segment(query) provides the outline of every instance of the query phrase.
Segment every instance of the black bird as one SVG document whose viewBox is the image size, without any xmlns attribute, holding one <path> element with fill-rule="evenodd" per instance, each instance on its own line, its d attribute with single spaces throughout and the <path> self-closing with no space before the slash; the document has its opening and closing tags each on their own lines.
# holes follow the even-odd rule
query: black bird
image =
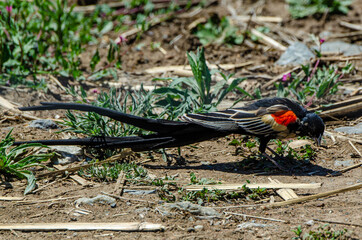
<svg viewBox="0 0 362 240">
<path fill-rule="evenodd" d="M 40 106 L 23 107 L 18 109 L 25 111 L 48 110 L 64 109 L 71 110 L 78 110 L 88 112 L 94 112 L 121 122 L 154 132 L 154 134 L 139 136 L 113 137 L 95 137 L 79 139 L 49 140 L 37 140 L 32 142 L 41 143 L 47 145 L 79 145 L 99 147 L 122 148 L 130 148 L 134 151 L 144 151 L 163 148 L 178 147 L 202 141 L 225 136 L 231 134 L 251 135 L 259 138 L 260 142 L 259 151 L 270 159 L 265 153 L 268 142 L 272 139 L 277 139 L 289 138 L 297 136 L 308 136 L 316 140 L 317 145 L 320 145 L 321 140 L 325 127 L 322 119 L 315 113 L 308 111 L 297 103 L 287 98 L 278 98 L 267 98 L 250 103 L 243 107 L 202 114 L 187 114 L 181 117 L 181 121 L 173 121 L 161 119 L 148 119 L 108 109 L 85 104 L 69 103 L 56 103 L 42 102 Z M 29 142 L 15 142 L 16 145 Z"/>
</svg>

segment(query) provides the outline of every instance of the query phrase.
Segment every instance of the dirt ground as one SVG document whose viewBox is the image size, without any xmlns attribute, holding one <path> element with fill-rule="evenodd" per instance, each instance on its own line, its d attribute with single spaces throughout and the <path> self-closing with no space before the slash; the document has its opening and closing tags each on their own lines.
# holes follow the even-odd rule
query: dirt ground
<svg viewBox="0 0 362 240">
<path fill-rule="evenodd" d="M 291 230 L 301 225 L 305 233 L 326 223 L 316 220 L 310 225 L 305 223 L 314 219 L 340 222 L 355 225 L 329 224 L 334 230 L 348 229 L 347 236 L 352 239 L 360 239 L 362 222 L 361 217 L 361 190 L 352 191 L 293 205 L 276 208 L 264 208 L 256 206 L 244 207 L 242 205 L 254 205 L 254 201 L 241 200 L 219 201 L 204 204 L 221 212 L 230 212 L 283 220 L 283 222 L 271 221 L 225 214 L 220 219 L 201 219 L 186 213 L 180 213 L 170 217 L 162 216 L 157 208 L 162 202 L 157 194 L 139 196 L 124 193 L 123 197 L 134 200 L 117 200 L 117 205 L 113 208 L 108 205 L 81 206 L 90 213 L 74 215 L 75 206 L 74 201 L 81 197 L 93 197 L 104 192 L 113 192 L 115 182 L 96 182 L 89 180 L 91 185 L 82 186 L 69 177 L 57 176 L 37 180 L 39 188 L 55 181 L 55 183 L 25 197 L 24 201 L 0 201 L 1 224 L 16 223 L 97 222 L 142 222 L 159 223 L 165 226 L 164 231 L 154 232 L 79 231 L 32 232 L 10 231 L 0 231 L 0 239 L 203 239 L 292 239 L 295 235 Z M 330 137 L 325 136 L 321 147 L 313 146 L 317 154 L 314 161 L 307 163 L 295 160 L 282 163 L 286 168 L 291 169 L 290 173 L 279 171 L 269 162 L 248 161 L 247 153 L 235 155 L 235 147 L 228 145 L 231 139 L 239 136 L 228 137 L 196 144 L 197 148 L 183 147 L 181 152 L 186 161 L 186 165 L 178 165 L 174 162 L 169 166 L 163 161 L 160 154 L 154 152 L 155 160 L 146 162 L 148 154 L 136 154 L 133 159 L 147 169 L 148 173 L 158 177 L 177 175 L 177 180 L 185 182 L 189 181 L 191 171 L 199 178 L 210 178 L 226 183 L 244 183 L 248 180 L 252 183 L 269 183 L 268 178 L 276 179 L 284 183 L 322 183 L 322 187 L 317 189 L 298 189 L 294 191 L 300 196 L 321 193 L 361 183 L 362 169 L 358 167 L 335 177 L 332 173 L 345 167 L 336 165 L 336 161 L 351 160 L 355 165 L 362 160 L 348 140 L 337 138 L 333 141 Z M 331 15 L 294 20 L 289 15 L 284 1 L 273 0 L 263 2 L 226 0 L 210 6 L 191 18 L 176 18 L 153 27 L 136 41 L 131 38 L 124 47 L 123 68 L 119 73 L 120 81 L 86 82 L 82 85 L 91 93 L 91 88 L 107 89 L 111 86 L 134 87 L 142 83 L 148 86 L 154 85 L 153 78 L 158 77 L 172 76 L 172 73 L 148 74 L 144 70 L 152 67 L 172 65 L 187 65 L 186 51 L 195 51 L 200 44 L 186 27 L 195 20 L 216 13 L 220 16 L 230 15 L 230 7 L 234 9 L 238 15 L 243 15 L 253 10 L 258 16 L 279 16 L 283 18 L 283 22 L 279 24 L 268 24 L 274 32 L 280 32 L 279 36 L 285 36 L 307 42 L 308 34 L 317 34 L 328 31 L 335 35 L 353 31 L 338 24 L 343 21 L 362 25 L 362 1 L 356 1 L 347 15 Z M 214 64 L 232 64 L 253 61 L 251 65 L 231 71 L 237 76 L 248 76 L 247 85 L 251 91 L 276 76 L 292 68 L 290 67 L 279 67 L 274 64 L 282 52 L 261 44 L 255 44 L 254 49 L 247 45 L 239 46 L 209 45 L 205 50 L 207 62 Z M 2 140 L 12 127 L 15 140 L 50 139 L 65 138 L 64 134 L 56 134 L 54 130 L 41 130 L 28 127 L 29 120 L 9 110 L 2 110 L 0 117 L 0 136 Z M 50 84 L 48 93 L 21 88 L 15 89 L 0 87 L 0 95 L 17 106 L 35 105 L 42 101 L 69 101 L 71 98 L 62 92 L 57 85 Z M 26 185 L 26 181 L 14 181 L 0 183 L 0 196 L 22 197 Z M 361 88 L 361 60 L 354 60 L 355 69 L 350 78 L 358 80 L 345 81 L 344 88 Z M 326 131 L 334 133 L 335 127 L 355 125 L 362 121 L 358 119 L 340 119 L 326 122 Z M 30 113 L 46 120 L 64 116 L 64 112 L 58 111 Z M 264 227 L 237 230 L 237 225 L 251 221 L 269 225 Z M 85 67 L 89 65 L 89 53 L 95 49 L 91 45 L 88 51 L 81 56 Z M 362 45 L 360 36 L 339 39 L 347 42 Z M 149 48 L 151 42 L 160 42 L 166 53 Z M 361 152 L 361 135 L 349 136 L 360 141 L 352 143 Z M 275 89 L 270 88 L 268 92 L 263 92 L 263 96 L 275 96 Z M 329 100 L 333 102 L 349 97 L 343 94 Z M 182 37 L 173 45 L 169 44 L 179 33 Z M 133 184 L 126 184 L 125 189 L 140 189 Z M 60 79 L 63 85 L 77 83 Z M 283 201 L 277 194 L 273 194 L 275 201 Z M 113 33 L 108 37 L 114 39 L 119 34 Z M 63 200 L 43 201 L 40 200 L 64 198 Z M 228 100 L 234 100 L 239 96 L 231 95 Z M 201 230 L 193 229 L 198 225 L 204 226 Z M 176 153 L 176 149 L 169 149 L 169 153 Z M 275 144 L 271 142 L 270 147 L 275 148 Z M 139 50 L 140 43 L 144 46 Z M 79 162 L 71 165 L 78 166 Z"/>
</svg>

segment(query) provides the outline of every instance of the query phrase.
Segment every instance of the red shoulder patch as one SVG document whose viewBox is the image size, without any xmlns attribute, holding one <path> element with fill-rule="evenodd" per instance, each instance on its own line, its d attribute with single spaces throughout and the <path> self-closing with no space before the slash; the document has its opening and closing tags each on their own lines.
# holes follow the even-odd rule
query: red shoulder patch
<svg viewBox="0 0 362 240">
<path fill-rule="evenodd" d="M 275 113 L 277 114 L 271 114 L 271 115 L 278 124 L 282 125 L 287 126 L 291 123 L 292 123 L 296 122 L 298 118 L 297 117 L 294 113 L 293 111 L 286 111 L 281 114 Z"/>
</svg>

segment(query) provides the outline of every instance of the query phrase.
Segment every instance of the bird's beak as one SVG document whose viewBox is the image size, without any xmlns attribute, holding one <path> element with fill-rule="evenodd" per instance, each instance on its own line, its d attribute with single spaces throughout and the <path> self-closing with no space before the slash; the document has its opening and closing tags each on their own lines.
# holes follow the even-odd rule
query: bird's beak
<svg viewBox="0 0 362 240">
<path fill-rule="evenodd" d="M 321 145 L 322 135 L 322 133 L 318 138 L 314 138 L 315 141 L 318 147 Z"/>
</svg>

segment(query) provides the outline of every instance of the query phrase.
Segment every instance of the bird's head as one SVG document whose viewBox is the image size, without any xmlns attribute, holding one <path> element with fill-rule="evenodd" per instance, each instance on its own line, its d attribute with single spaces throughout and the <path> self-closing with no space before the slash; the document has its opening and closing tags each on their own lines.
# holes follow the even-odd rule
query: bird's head
<svg viewBox="0 0 362 240">
<path fill-rule="evenodd" d="M 311 112 L 310 112 L 306 114 L 306 116 L 302 119 L 300 127 L 301 126 L 300 132 L 305 136 L 308 136 L 312 138 L 316 141 L 317 145 L 320 146 L 325 127 L 323 120 L 316 114 Z"/>
</svg>

